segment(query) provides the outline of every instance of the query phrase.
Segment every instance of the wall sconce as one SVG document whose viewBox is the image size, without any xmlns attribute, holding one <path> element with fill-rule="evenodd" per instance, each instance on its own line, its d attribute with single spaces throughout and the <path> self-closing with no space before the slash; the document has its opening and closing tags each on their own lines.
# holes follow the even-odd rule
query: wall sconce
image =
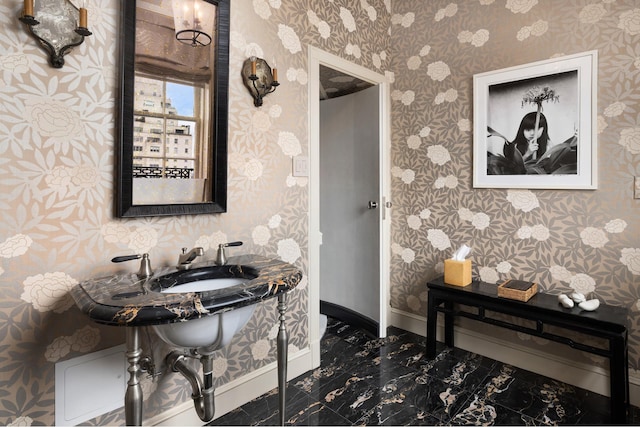
<svg viewBox="0 0 640 427">
<path fill-rule="evenodd" d="M 271 68 L 264 59 L 252 56 L 243 62 L 242 73 L 243 81 L 245 85 L 254 99 L 254 106 L 258 107 L 262 106 L 264 96 L 275 91 L 280 84 L 277 80 L 277 69 L 274 62 L 273 74 Z"/>
<path fill-rule="evenodd" d="M 29 27 L 30 32 L 39 42 L 42 47 L 48 52 L 51 65 L 55 68 L 61 68 L 64 64 L 63 56 L 74 47 L 83 43 L 85 37 L 92 34 L 87 27 L 87 9 L 83 7 L 77 8 L 67 0 L 24 0 L 24 6 L 23 15 L 18 19 Z"/>
<path fill-rule="evenodd" d="M 211 43 L 215 26 L 216 10 L 214 5 L 208 2 L 201 0 L 172 0 L 172 6 L 176 36 L 176 38 L 179 42 L 193 46 L 193 47 L 206 46 Z"/>
</svg>

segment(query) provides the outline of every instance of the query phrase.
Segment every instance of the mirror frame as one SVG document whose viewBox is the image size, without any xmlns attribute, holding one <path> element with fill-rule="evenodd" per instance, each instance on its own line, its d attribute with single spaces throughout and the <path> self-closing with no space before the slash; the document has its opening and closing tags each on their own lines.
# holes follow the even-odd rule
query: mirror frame
<svg viewBox="0 0 640 427">
<path fill-rule="evenodd" d="M 133 205 L 133 150 L 134 100 L 136 9 L 137 0 L 122 0 L 121 5 L 122 27 L 121 31 L 119 93 L 118 140 L 116 175 L 116 217 L 140 217 L 216 213 L 227 212 L 227 150 L 228 128 L 229 53 L 230 13 L 230 0 L 204 0 L 217 6 L 216 27 L 216 57 L 214 81 L 212 87 L 214 92 L 213 99 L 211 139 L 213 158 L 210 163 L 212 171 L 211 201 L 198 203 Z"/>
</svg>

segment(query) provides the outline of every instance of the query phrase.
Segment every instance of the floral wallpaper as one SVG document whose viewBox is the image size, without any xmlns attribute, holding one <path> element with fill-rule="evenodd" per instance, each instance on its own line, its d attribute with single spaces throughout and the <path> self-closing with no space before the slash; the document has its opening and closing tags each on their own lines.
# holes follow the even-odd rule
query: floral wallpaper
<svg viewBox="0 0 640 427">
<path fill-rule="evenodd" d="M 472 247 L 473 275 L 491 283 L 508 278 L 521 278 L 536 281 L 549 293 L 567 293 L 574 290 L 629 309 L 630 369 L 637 378 L 640 360 L 640 200 L 633 198 L 633 181 L 640 171 L 640 5 L 636 0 L 572 1 L 538 0 L 489 0 L 433 1 L 408 0 L 392 2 L 391 63 L 394 79 L 392 94 L 392 171 L 393 189 L 391 305 L 400 310 L 424 316 L 427 297 L 425 281 L 443 273 L 443 263 L 462 243 Z M 599 54 L 597 104 L 598 170 L 599 186 L 597 191 L 472 189 L 473 104 L 473 74 L 596 49 Z M 523 346 L 528 345 L 609 369 L 606 359 L 588 356 L 560 345 L 495 328 L 482 330 Z M 467 328 L 483 328 L 474 322 L 465 322 Z"/>
<path fill-rule="evenodd" d="M 389 62 L 390 4 L 381 0 L 331 1 L 232 0 L 231 25 L 229 128 L 228 210 L 226 214 L 126 219 L 113 217 L 117 87 L 120 2 L 116 0 L 89 0 L 87 5 L 92 36 L 65 57 L 66 63 L 62 69 L 51 69 L 43 52 L 18 20 L 24 2 L 13 0 L 0 3 L 0 278 L 3 289 L 0 307 L 0 425 L 54 425 L 54 363 L 124 343 L 124 330 L 94 324 L 77 310 L 68 291 L 83 280 L 122 271 L 137 271 L 138 264 L 111 264 L 109 260 L 116 255 L 149 252 L 152 266 L 175 265 L 181 247 L 203 246 L 206 257 L 213 258 L 218 242 L 244 240 L 242 248 L 231 248 L 228 254 L 253 253 L 283 259 L 307 271 L 308 178 L 292 177 L 292 157 L 308 153 L 306 45 L 312 44 L 371 68 L 380 69 Z M 217 354 L 214 373 L 217 387 L 276 360 L 277 313 L 275 300 L 260 305 L 242 333 Z M 148 330 L 141 335 L 145 354 L 153 354 L 159 376 L 142 376 L 145 420 L 181 402 L 191 401 L 189 384 L 179 375 L 164 370 L 163 359 L 169 349 Z M 269 61 L 277 59 L 281 84 L 276 93 L 269 95 L 261 108 L 255 108 L 239 74 L 243 62 L 253 52 Z M 306 276 L 290 297 L 287 324 L 290 337 L 290 355 L 307 346 L 307 281 Z M 86 424 L 124 425 L 124 410 L 120 409 L 91 420 Z"/>
<path fill-rule="evenodd" d="M 291 175 L 291 157 L 308 152 L 306 45 L 311 44 L 386 75 L 392 83 L 392 255 L 391 306 L 423 317 L 426 309 L 425 280 L 442 273 L 442 261 L 462 242 L 473 246 L 474 274 L 489 282 L 512 276 L 531 277 L 553 293 L 575 289 L 631 309 L 630 368 L 639 369 L 640 203 L 632 197 L 633 176 L 640 176 L 640 8 L 635 0 L 444 0 L 233 0 L 231 7 L 231 74 L 229 140 L 229 206 L 227 214 L 130 219 L 113 218 L 116 127 L 117 48 L 120 1 L 88 0 L 90 39 L 69 54 L 62 69 L 49 68 L 45 55 L 18 20 L 23 2 L 12 0 L 0 3 L 0 279 L 3 289 L 0 305 L 0 423 L 8 425 L 54 424 L 54 363 L 123 343 L 122 330 L 94 324 L 78 312 L 67 291 L 83 279 L 137 269 L 137 265 L 110 264 L 111 256 L 149 251 L 153 266 L 175 264 L 181 247 L 202 246 L 210 258 L 218 241 L 243 240 L 244 246 L 233 250 L 278 257 L 307 271 L 308 179 Z M 593 191 L 472 190 L 471 182 L 472 158 L 472 74 L 593 49 L 599 52 L 598 129 L 599 145 L 599 190 Z M 217 387 L 275 360 L 276 304 L 261 305 L 241 335 L 219 353 L 215 367 Z M 240 66 L 252 50 L 268 60 L 276 57 L 282 85 L 257 109 L 240 81 Z M 163 412 L 171 405 L 190 400 L 190 387 L 177 375 L 165 372 L 152 379 L 144 375 L 145 419 Z M 306 277 L 292 295 L 287 319 L 291 353 L 308 346 Z M 150 331 L 142 335 L 145 349 L 159 364 L 166 351 Z M 89 421 L 96 425 L 124 424 L 122 408 Z M 543 341 L 508 336 L 525 345 L 550 347 Z"/>
</svg>

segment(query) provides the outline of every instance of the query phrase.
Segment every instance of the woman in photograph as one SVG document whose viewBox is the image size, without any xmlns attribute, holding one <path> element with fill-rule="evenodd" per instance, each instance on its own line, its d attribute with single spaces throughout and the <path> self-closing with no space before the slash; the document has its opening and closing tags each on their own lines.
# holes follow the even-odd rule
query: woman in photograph
<svg viewBox="0 0 640 427">
<path fill-rule="evenodd" d="M 577 141 L 577 134 L 562 143 L 552 147 L 549 136 L 547 120 L 543 113 L 529 112 L 522 119 L 515 138 L 511 141 L 488 126 L 488 139 L 500 139 L 502 144 L 502 155 L 495 152 L 488 152 L 488 174 L 499 175 L 568 173 L 575 173 Z M 536 117 L 539 113 L 537 136 L 535 131 Z"/>
<path fill-rule="evenodd" d="M 539 119 L 537 135 L 534 136 L 537 112 L 530 112 L 524 116 L 521 122 L 515 139 L 511 142 L 505 140 L 505 144 L 503 148 L 503 153 L 506 159 L 513 159 L 515 149 L 517 148 L 521 155 L 524 162 L 540 159 L 547 150 L 549 140 L 548 127 L 546 118 L 543 113 L 539 113 Z"/>
</svg>

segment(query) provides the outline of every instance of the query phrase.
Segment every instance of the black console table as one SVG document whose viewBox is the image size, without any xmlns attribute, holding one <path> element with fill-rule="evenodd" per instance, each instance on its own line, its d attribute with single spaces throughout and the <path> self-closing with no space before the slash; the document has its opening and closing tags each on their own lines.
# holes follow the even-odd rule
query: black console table
<svg viewBox="0 0 640 427">
<path fill-rule="evenodd" d="M 436 338 L 437 312 L 444 312 L 444 332 L 445 344 L 451 348 L 454 344 L 453 323 L 455 316 L 464 317 L 559 342 L 580 350 L 608 358 L 610 363 L 610 387 L 611 417 L 613 424 L 625 423 L 629 400 L 627 309 L 623 307 L 612 306 L 601 304 L 596 311 L 586 312 L 576 306 L 571 309 L 563 308 L 558 302 L 557 296 L 539 292 L 526 303 L 515 300 L 497 297 L 497 285 L 474 280 L 470 285 L 463 287 L 446 284 L 442 276 L 427 283 L 428 292 L 427 333 L 426 349 L 427 357 L 436 357 Z M 544 330 L 547 325 L 561 328 L 608 340 L 608 348 L 595 347 L 580 343 L 571 338 Z M 488 312 L 501 313 L 532 321 L 532 326 L 523 326 L 490 316 Z M 463 310 L 463 305 L 474 309 Z"/>
</svg>

